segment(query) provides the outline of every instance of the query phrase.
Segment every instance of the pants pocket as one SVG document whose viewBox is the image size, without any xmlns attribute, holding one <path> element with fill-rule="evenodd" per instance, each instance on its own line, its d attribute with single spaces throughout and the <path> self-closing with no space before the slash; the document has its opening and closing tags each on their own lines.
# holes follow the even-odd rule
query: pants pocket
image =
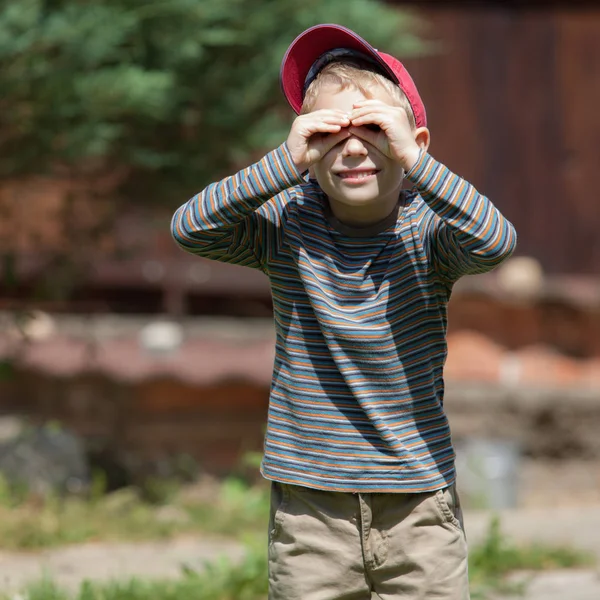
<svg viewBox="0 0 600 600">
<path fill-rule="evenodd" d="M 276 482 L 272 482 L 271 486 L 270 505 L 269 528 L 269 546 L 279 537 L 285 516 L 285 511 L 289 501 L 289 489 L 287 485 Z"/>
<path fill-rule="evenodd" d="M 463 516 L 459 498 L 456 490 L 456 486 L 454 484 L 436 492 L 434 497 L 443 521 L 453 526 L 462 531 L 464 531 L 463 524 Z"/>
</svg>

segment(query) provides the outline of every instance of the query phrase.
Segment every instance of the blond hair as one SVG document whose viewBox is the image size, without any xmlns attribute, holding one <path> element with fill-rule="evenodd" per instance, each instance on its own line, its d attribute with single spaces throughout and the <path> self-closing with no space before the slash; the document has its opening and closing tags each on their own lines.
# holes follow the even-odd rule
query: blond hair
<svg viewBox="0 0 600 600">
<path fill-rule="evenodd" d="M 393 100 L 395 105 L 405 109 L 412 129 L 416 129 L 416 123 L 413 111 L 407 97 L 398 85 L 371 67 L 368 63 L 352 60 L 345 60 L 330 63 L 324 67 L 310 84 L 305 94 L 300 114 L 306 114 L 312 111 L 318 95 L 327 85 L 336 85 L 341 90 L 356 89 L 368 98 L 372 97 L 372 87 L 377 86 L 383 87 Z"/>
</svg>

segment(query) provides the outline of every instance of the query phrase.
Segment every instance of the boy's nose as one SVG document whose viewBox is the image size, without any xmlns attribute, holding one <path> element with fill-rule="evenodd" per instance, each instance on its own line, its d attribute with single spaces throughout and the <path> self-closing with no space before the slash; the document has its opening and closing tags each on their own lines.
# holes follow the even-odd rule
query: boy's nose
<svg viewBox="0 0 600 600">
<path fill-rule="evenodd" d="M 346 141 L 343 148 L 342 153 L 344 157 L 348 156 L 352 156 L 367 155 L 368 151 L 365 145 L 361 139 L 355 136 L 350 136 Z"/>
</svg>

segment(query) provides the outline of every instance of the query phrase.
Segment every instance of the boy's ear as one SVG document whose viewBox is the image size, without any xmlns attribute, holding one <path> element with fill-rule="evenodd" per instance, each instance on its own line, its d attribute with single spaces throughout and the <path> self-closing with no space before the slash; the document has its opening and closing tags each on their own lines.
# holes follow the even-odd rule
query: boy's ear
<svg viewBox="0 0 600 600">
<path fill-rule="evenodd" d="M 430 131 L 425 127 L 419 127 L 415 132 L 415 140 L 420 148 L 427 152 L 430 144 Z"/>
</svg>

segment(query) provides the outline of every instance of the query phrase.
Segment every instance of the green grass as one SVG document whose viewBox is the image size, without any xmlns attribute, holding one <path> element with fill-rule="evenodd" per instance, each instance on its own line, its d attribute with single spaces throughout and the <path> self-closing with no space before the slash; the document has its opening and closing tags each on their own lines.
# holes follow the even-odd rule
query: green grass
<svg viewBox="0 0 600 600">
<path fill-rule="evenodd" d="M 472 599 L 485 598 L 491 591 L 510 593 L 518 593 L 522 592 L 523 585 L 510 582 L 506 576 L 517 571 L 537 571 L 579 567 L 593 565 L 595 561 L 593 555 L 568 547 L 557 547 L 535 544 L 524 546 L 517 546 L 501 534 L 500 521 L 496 518 L 491 521 L 486 538 L 480 545 L 469 550 L 469 570 L 472 593 Z"/>
<path fill-rule="evenodd" d="M 170 581 L 157 581 L 133 579 L 128 581 L 99 584 L 87 581 L 83 583 L 75 594 L 69 594 L 55 585 L 51 580 L 42 580 L 31 585 L 18 597 L 13 594 L 0 596 L 4 600 L 14 600 L 19 597 L 24 600 L 267 600 L 266 554 L 258 549 L 250 549 L 245 560 L 238 564 L 234 564 L 224 559 L 207 565 L 206 570 L 200 573 L 186 570 L 179 579 Z"/>
<path fill-rule="evenodd" d="M 245 559 L 237 563 L 223 558 L 207 564 L 205 569 L 197 571 L 186 568 L 179 579 L 167 581 L 158 581 L 133 579 L 128 581 L 107 583 L 84 582 L 76 593 L 70 595 L 49 580 L 40 581 L 32 585 L 19 596 L 0 595 L 0 600 L 14 600 L 19 597 L 25 600 L 265 600 L 267 596 L 267 561 L 264 540 L 256 536 L 247 548 Z M 471 551 L 469 563 L 473 600 L 485 600 L 493 592 L 519 593 L 523 586 L 507 583 L 506 576 L 518 570 L 537 570 L 583 566 L 593 562 L 590 556 L 567 548 L 556 548 L 540 546 L 515 547 L 501 534 L 498 521 L 492 521 L 486 540 Z"/>
<path fill-rule="evenodd" d="M 179 579 L 168 581 L 139 580 L 111 583 L 83 583 L 76 593 L 69 595 L 49 580 L 36 583 L 23 592 L 24 600 L 265 600 L 267 591 L 266 530 L 269 506 L 269 491 L 266 485 L 249 486 L 238 479 L 230 479 L 220 484 L 196 489 L 194 494 L 188 489 L 157 483 L 150 493 L 129 489 L 106 495 L 95 493 L 88 499 L 55 497 L 42 500 L 16 495 L 0 481 L 0 547 L 6 550 L 33 550 L 71 543 L 91 541 L 142 541 L 198 532 L 219 534 L 245 541 L 248 545 L 245 559 L 237 564 L 221 558 L 199 571 L 184 569 Z M 593 560 L 589 555 L 567 548 L 554 548 L 540 545 L 516 546 L 502 534 L 498 520 L 493 520 L 483 543 L 470 549 L 469 566 L 473 600 L 484 600 L 492 591 L 519 592 L 519 587 L 509 583 L 507 576 L 516 571 L 579 567 L 592 564 Z M 0 600 L 13 600 L 19 596 L 3 596 L 0 591 Z M 150 496 L 155 502 L 144 500 Z M 158 499 L 168 504 L 157 504 Z"/>
<path fill-rule="evenodd" d="M 98 494 L 89 499 L 73 497 L 25 498 L 18 498 L 0 481 L 0 548 L 7 550 L 35 550 L 67 544 L 94 541 L 138 541 L 164 539 L 183 533 L 203 532 L 239 537 L 239 532 L 258 533 L 265 531 L 268 514 L 268 488 L 264 486 L 249 487 L 237 479 L 229 479 L 200 499 L 189 496 L 184 488 L 171 490 L 168 505 L 160 505 L 144 500 L 142 492 L 132 488 L 105 495 Z"/>
</svg>

